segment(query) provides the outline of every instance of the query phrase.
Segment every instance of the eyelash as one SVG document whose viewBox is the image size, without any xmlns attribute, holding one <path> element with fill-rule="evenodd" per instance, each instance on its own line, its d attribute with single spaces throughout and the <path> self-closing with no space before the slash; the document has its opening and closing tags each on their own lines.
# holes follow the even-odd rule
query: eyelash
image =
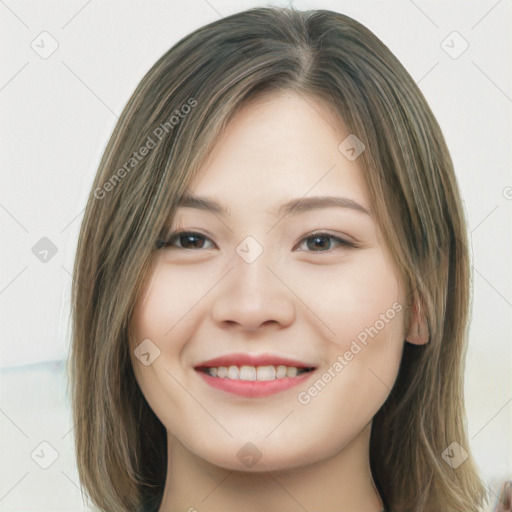
<svg viewBox="0 0 512 512">
<path fill-rule="evenodd" d="M 172 233 L 166 241 L 161 240 L 157 241 L 157 248 L 173 248 L 177 249 L 195 251 L 203 249 L 204 248 L 192 249 L 174 246 L 174 242 L 184 235 L 191 235 L 198 236 L 207 240 L 211 241 L 207 236 L 197 232 L 183 230 L 185 231 L 179 231 Z M 308 236 L 301 239 L 301 242 L 319 237 L 329 238 L 339 243 L 339 245 L 348 248 L 356 248 L 357 244 L 353 242 L 350 242 L 344 239 L 326 232 L 317 232 L 311 234 Z M 316 251 L 303 251 L 314 253 L 328 252 L 332 250 L 332 247 L 331 249 Z"/>
</svg>

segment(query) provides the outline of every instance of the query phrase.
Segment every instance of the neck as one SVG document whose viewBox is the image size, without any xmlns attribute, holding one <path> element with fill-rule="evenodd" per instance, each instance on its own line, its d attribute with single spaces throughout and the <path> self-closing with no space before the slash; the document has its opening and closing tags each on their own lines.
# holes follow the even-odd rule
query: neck
<svg viewBox="0 0 512 512">
<path fill-rule="evenodd" d="M 369 463 L 369 440 L 371 428 L 371 422 L 362 432 L 340 451 L 331 457 L 312 464 L 294 468 L 260 472 L 252 471 L 234 471 L 216 466 L 198 457 L 181 444 L 175 437 L 168 433 L 168 464 L 165 489 L 159 512 L 195 511 L 232 512 L 242 509 L 247 512 L 287 510 L 301 512 L 305 510 L 347 512 L 357 510 L 361 512 L 379 512 L 383 509 L 382 502 L 373 484 Z"/>
</svg>

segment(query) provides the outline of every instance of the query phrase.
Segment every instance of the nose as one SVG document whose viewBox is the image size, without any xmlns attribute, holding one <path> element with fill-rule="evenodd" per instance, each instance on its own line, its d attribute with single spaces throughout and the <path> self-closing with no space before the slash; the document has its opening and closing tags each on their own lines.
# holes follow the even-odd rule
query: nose
<svg viewBox="0 0 512 512">
<path fill-rule="evenodd" d="M 281 328 L 294 323 L 296 311 L 292 292 L 282 283 L 287 281 L 280 276 L 280 272 L 273 268 L 269 268 L 269 262 L 264 251 L 256 260 L 249 263 L 236 253 L 232 261 L 232 268 L 216 288 L 211 313 L 213 320 L 221 327 L 237 328 L 241 330 L 256 331 L 267 325 L 271 325 Z"/>
</svg>

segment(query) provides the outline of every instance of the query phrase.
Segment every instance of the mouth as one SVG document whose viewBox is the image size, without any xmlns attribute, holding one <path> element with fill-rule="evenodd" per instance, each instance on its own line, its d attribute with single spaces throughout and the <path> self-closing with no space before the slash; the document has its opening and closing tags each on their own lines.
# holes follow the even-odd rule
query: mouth
<svg viewBox="0 0 512 512">
<path fill-rule="evenodd" d="M 278 379 L 293 378 L 299 375 L 313 371 L 315 367 L 309 367 L 305 368 L 293 366 L 280 365 L 252 366 L 245 365 L 241 366 L 231 365 L 228 367 L 224 366 L 212 367 L 200 366 L 195 368 L 198 371 L 203 372 L 212 377 L 223 379 L 236 380 L 255 382 L 255 381 L 262 382 L 272 381 Z"/>
<path fill-rule="evenodd" d="M 217 389 L 247 397 L 264 397 L 291 388 L 301 383 L 315 371 L 316 367 L 296 360 L 268 355 L 233 354 L 229 356 L 225 356 L 207 361 L 194 367 L 207 384 Z"/>
</svg>

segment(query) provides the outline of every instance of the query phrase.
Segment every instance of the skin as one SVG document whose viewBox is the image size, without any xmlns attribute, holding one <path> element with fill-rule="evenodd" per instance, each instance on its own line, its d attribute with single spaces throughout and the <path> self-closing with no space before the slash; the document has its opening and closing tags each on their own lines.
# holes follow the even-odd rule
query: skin
<svg viewBox="0 0 512 512">
<path fill-rule="evenodd" d="M 386 399 L 397 376 L 405 338 L 412 343 L 426 343 L 424 325 L 416 314 L 408 332 L 404 332 L 406 289 L 374 219 L 366 186 L 357 161 L 349 161 L 337 147 L 350 133 L 321 101 L 288 93 L 272 93 L 244 106 L 228 127 L 194 181 L 190 192 L 215 199 L 227 208 L 226 216 L 189 207 L 180 207 L 171 228 L 195 231 L 205 236 L 183 250 L 179 242 L 159 250 L 147 287 L 138 299 L 132 321 L 137 344 L 149 338 L 161 353 L 148 367 L 133 358 L 134 371 L 143 394 L 168 431 L 168 467 L 161 511 L 177 511 L 294 510 L 379 512 L 383 503 L 374 487 L 369 466 L 369 441 L 372 419 Z M 317 368 L 304 384 L 264 398 L 245 398 L 208 386 L 192 367 L 203 361 L 234 352 L 269 353 L 306 361 Z M 354 355 L 308 403 L 301 403 L 297 396 L 312 386 L 347 351 L 357 336 L 394 306 L 394 316 Z M 362 205 L 370 214 L 347 208 L 329 207 L 283 216 L 276 215 L 275 210 L 289 199 L 313 196 L 344 196 Z M 252 236 L 264 251 L 249 264 L 235 250 L 247 236 Z M 248 451 L 247 442 L 255 446 L 261 458 L 250 468 L 236 456 Z M 348 247 L 327 236 L 316 243 L 312 233 L 324 232 L 357 243 L 357 247 Z"/>
</svg>

